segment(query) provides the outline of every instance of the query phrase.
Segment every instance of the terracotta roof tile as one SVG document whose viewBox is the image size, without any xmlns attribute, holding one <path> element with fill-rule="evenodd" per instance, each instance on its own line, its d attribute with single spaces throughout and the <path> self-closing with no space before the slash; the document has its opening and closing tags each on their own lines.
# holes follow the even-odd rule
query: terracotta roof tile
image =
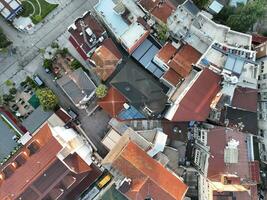
<svg viewBox="0 0 267 200">
<path fill-rule="evenodd" d="M 184 45 L 177 50 L 172 44 L 168 42 L 162 47 L 156 56 L 163 62 L 168 66 L 177 72 L 180 76 L 185 77 L 189 74 L 192 69 L 192 64 L 195 64 L 201 56 L 202 55 L 198 51 L 188 44 Z"/>
<path fill-rule="evenodd" d="M 257 112 L 257 107 L 258 93 L 257 89 L 246 88 L 238 86 L 237 86 L 234 92 L 234 95 L 232 101 L 232 106 L 235 107 L 243 109 L 249 111 L 253 112 Z"/>
<path fill-rule="evenodd" d="M 221 77 L 221 76 L 206 68 L 201 73 L 197 79 L 185 95 L 180 102 L 174 115 L 172 119 L 172 121 L 205 121 L 207 118 L 209 114 L 210 110 L 210 105 L 213 99 L 219 91 L 221 87 L 220 85 Z"/>
<path fill-rule="evenodd" d="M 81 173 L 91 171 L 91 167 L 87 165 L 87 163 L 82 159 L 81 158 L 77 153 L 72 153 L 74 154 L 69 154 L 64 160 L 65 163 L 72 169 L 77 173 Z"/>
<path fill-rule="evenodd" d="M 156 56 L 165 63 L 167 63 L 175 54 L 177 50 L 170 42 L 167 42 L 159 51 Z"/>
<path fill-rule="evenodd" d="M 96 66 L 95 73 L 104 81 L 106 81 L 114 71 L 116 67 L 122 58 L 122 56 L 118 49 L 117 49 L 115 45 L 110 38 L 109 38 L 105 40 L 101 46 L 97 48 L 91 58 L 91 59 L 94 63 Z"/>
<path fill-rule="evenodd" d="M 24 190 L 26 188 L 31 184 L 36 177 L 36 175 L 40 173 L 52 162 L 56 159 L 56 155 L 59 151 L 61 149 L 61 145 L 54 139 L 49 128 L 47 124 L 42 127 L 34 137 L 23 147 L 22 147 L 18 153 L 25 151 L 28 152 L 26 148 L 28 145 L 34 141 L 38 141 L 41 147 L 36 153 L 29 157 L 28 157 L 26 162 L 22 165 L 8 178 L 3 181 L 0 188 L 0 199 L 3 199 L 8 196 L 10 197 L 13 193 L 16 196 L 21 194 Z M 14 159 L 10 159 L 10 163 L 11 161 Z M 2 169 L 5 167 L 4 165 Z"/>
<path fill-rule="evenodd" d="M 252 34 L 252 43 L 256 45 L 262 44 L 263 43 L 267 41 L 267 37 L 265 36 L 264 36 L 257 34 Z"/>
<path fill-rule="evenodd" d="M 164 74 L 163 78 L 168 81 L 168 82 L 174 86 L 175 86 L 182 81 L 182 77 L 175 71 L 173 69 L 170 69 Z"/>
<path fill-rule="evenodd" d="M 151 13 L 153 15 L 158 19 L 164 23 L 167 23 L 167 20 L 168 18 L 176 8 L 175 7 L 169 0 L 164 1 L 161 5 L 156 6 Z"/>
<path fill-rule="evenodd" d="M 160 1 L 161 0 L 139 0 L 138 2 L 147 12 L 151 12 L 158 4 Z"/>
<path fill-rule="evenodd" d="M 108 95 L 98 101 L 98 105 L 107 112 L 110 116 L 114 117 L 123 109 L 123 105 L 126 101 L 125 97 L 117 90 L 113 87 L 111 87 L 108 91 Z"/>
<path fill-rule="evenodd" d="M 192 69 L 192 64 L 195 64 L 201 56 L 201 53 L 200 53 L 190 45 L 183 45 L 178 51 L 168 65 L 183 77 L 189 76 L 188 75 Z"/>
<path fill-rule="evenodd" d="M 124 194 L 131 199 L 143 199 L 148 196 L 154 199 L 174 200 L 175 199 L 179 200 L 183 199 L 188 188 L 185 184 L 165 168 L 159 163 L 152 158 L 147 155 L 143 150 L 134 143 L 130 141 L 124 148 L 116 159 L 111 165 L 116 168 L 125 176 L 132 179 L 132 184 L 130 190 Z"/>
</svg>

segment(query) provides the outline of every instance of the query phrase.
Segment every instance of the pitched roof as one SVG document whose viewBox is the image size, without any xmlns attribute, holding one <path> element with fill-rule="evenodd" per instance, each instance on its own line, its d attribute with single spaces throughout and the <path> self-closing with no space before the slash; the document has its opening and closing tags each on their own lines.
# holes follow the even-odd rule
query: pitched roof
<svg viewBox="0 0 267 200">
<path fill-rule="evenodd" d="M 257 105 L 258 93 L 257 89 L 245 88 L 246 87 L 237 86 L 235 89 L 232 101 L 232 106 L 235 107 L 243 109 L 249 111 L 253 112 L 257 112 Z"/>
<path fill-rule="evenodd" d="M 221 121 L 226 124 L 229 126 L 227 127 L 238 127 L 245 133 L 249 133 L 257 135 L 258 133 L 258 128 L 257 123 L 258 125 L 257 118 L 257 113 L 255 112 L 246 111 L 241 109 L 235 108 L 228 106 L 226 106 L 224 110 L 222 112 Z"/>
<path fill-rule="evenodd" d="M 175 86 L 182 81 L 182 78 L 177 72 L 170 68 L 164 75 L 163 78 L 169 82 L 171 84 Z"/>
<path fill-rule="evenodd" d="M 210 148 L 210 153 L 208 171 L 208 178 L 213 181 L 217 181 L 221 182 L 221 175 L 226 174 L 235 174 L 246 182 L 246 179 L 254 180 L 251 173 L 251 169 L 248 158 L 247 140 L 246 135 L 241 132 L 227 128 L 223 127 L 216 127 L 208 131 L 208 135 L 207 144 Z M 224 161 L 224 150 L 228 143 L 232 139 L 233 139 L 239 142 L 238 149 L 238 163 L 234 163 L 226 165 Z"/>
<path fill-rule="evenodd" d="M 51 131 L 47 124 L 41 128 L 35 136 L 23 147 L 20 150 L 16 155 L 20 154 L 21 152 L 25 152 L 26 157 L 27 161 L 17 169 L 14 172 L 10 177 L 6 179 L 1 183 L 0 192 L 0 199 L 5 199 L 6 197 L 10 197 L 10 199 L 12 195 L 15 195 L 11 198 L 14 198 L 21 194 L 30 184 L 32 184 L 37 175 L 47 168 L 50 164 L 54 162 L 56 158 L 56 154 L 59 152 L 62 147 L 61 146 L 52 135 Z M 37 141 L 40 146 L 38 151 L 31 156 L 29 156 L 29 149 L 27 148 L 31 143 Z M 5 165 L 1 167 L 2 170 L 5 166 L 12 162 L 13 159 L 9 159 L 11 160 Z"/>
<path fill-rule="evenodd" d="M 187 45 L 183 45 L 177 52 L 171 61 L 169 61 L 168 65 L 183 77 L 185 77 L 189 74 L 192 69 L 192 64 L 195 64 L 201 56 L 201 53 L 200 53 L 190 45 L 186 44 Z"/>
<path fill-rule="evenodd" d="M 138 2 L 146 11 L 150 12 L 157 6 L 160 1 L 161 0 L 139 0 Z"/>
<path fill-rule="evenodd" d="M 74 71 L 64 76 L 57 80 L 57 82 L 59 85 L 74 103 L 77 104 L 87 95 L 89 95 L 94 91 L 96 87 L 87 74 L 80 68 L 79 68 Z"/>
<path fill-rule="evenodd" d="M 111 85 L 117 89 L 129 102 L 132 105 L 136 108 L 141 112 L 147 115 L 143 110 L 146 105 L 152 112 L 152 113 L 156 115 L 162 112 L 165 107 L 166 101 L 167 101 L 167 97 L 163 91 L 162 86 L 155 79 L 155 78 L 141 67 L 135 64 L 133 60 L 129 60 L 119 73 L 115 76 L 111 82 Z"/>
<path fill-rule="evenodd" d="M 90 166 L 88 166 L 88 165 L 76 152 L 72 154 L 69 154 L 64 160 L 64 162 L 72 169 L 77 173 L 81 173 L 85 172 L 90 171 L 92 170 Z"/>
<path fill-rule="evenodd" d="M 123 105 L 126 101 L 125 97 L 117 90 L 113 87 L 112 87 L 108 90 L 108 94 L 103 98 L 98 101 L 98 105 L 103 109 L 112 117 L 114 117 L 123 109 Z"/>
<path fill-rule="evenodd" d="M 205 68 L 190 88 L 180 102 L 174 115 L 172 118 L 172 121 L 205 121 L 207 118 L 211 109 L 210 110 L 210 105 L 213 99 L 219 91 L 221 87 L 220 85 L 221 77 L 221 76 L 215 73 L 209 69 Z"/>
<path fill-rule="evenodd" d="M 167 0 L 165 1 L 160 5 L 156 6 L 151 13 L 153 15 L 158 19 L 164 23 L 167 23 L 167 20 L 172 13 L 176 8 L 175 7 L 172 3 L 171 1 Z"/>
<path fill-rule="evenodd" d="M 93 60 L 95 65 L 96 65 L 96 69 L 95 70 L 97 75 L 104 81 L 106 81 L 114 71 L 116 67 L 120 60 L 121 60 L 122 56 L 118 50 L 115 45 L 110 38 L 106 40 L 110 41 L 105 43 L 104 43 L 99 47 L 96 49 L 91 58 L 92 62 Z"/>
<path fill-rule="evenodd" d="M 145 199 L 146 197 L 150 197 L 154 199 L 174 200 L 175 199 L 179 200 L 183 199 L 188 188 L 184 183 L 165 168 L 158 162 L 152 158 L 147 155 L 143 150 L 134 143 L 130 141 L 126 145 L 112 163 L 112 166 L 117 169 L 125 176 L 131 179 L 132 181 L 131 185 L 129 190 L 124 193 L 128 198 L 133 199 Z"/>
<path fill-rule="evenodd" d="M 139 0 L 138 3 L 145 11 L 150 13 L 156 17 L 158 19 L 164 23 L 167 23 L 167 19 L 171 14 L 174 9 L 175 11 L 175 6 L 173 5 L 171 1 L 167 0 Z"/>
<path fill-rule="evenodd" d="M 156 56 L 165 63 L 169 63 L 168 62 L 175 54 L 177 50 L 170 42 L 167 42 L 159 51 Z"/>
<path fill-rule="evenodd" d="M 252 34 L 252 43 L 256 45 L 262 44 L 263 43 L 267 41 L 267 37 L 265 36 L 264 36 L 257 34 Z"/>
<path fill-rule="evenodd" d="M 188 44 L 184 45 L 177 50 L 172 44 L 168 42 L 162 47 L 156 56 L 168 66 L 174 70 L 184 78 L 185 77 L 189 74 L 192 69 L 192 64 L 195 64 L 201 56 L 202 55 L 198 51 Z"/>
<path fill-rule="evenodd" d="M 76 19 L 73 25 L 70 26 L 68 30 L 70 33 L 73 39 L 78 43 L 81 48 L 85 53 L 86 54 L 93 48 L 89 46 L 88 45 L 84 40 L 82 28 L 80 22 L 83 21 L 86 27 L 85 29 L 88 28 L 90 28 L 93 34 L 94 33 L 96 37 L 97 38 L 98 38 L 106 32 L 104 28 L 103 28 L 101 24 L 99 24 L 91 13 L 92 12 L 87 12 L 83 17 L 79 18 Z M 90 40 L 90 36 L 88 35 L 85 36 Z"/>
</svg>

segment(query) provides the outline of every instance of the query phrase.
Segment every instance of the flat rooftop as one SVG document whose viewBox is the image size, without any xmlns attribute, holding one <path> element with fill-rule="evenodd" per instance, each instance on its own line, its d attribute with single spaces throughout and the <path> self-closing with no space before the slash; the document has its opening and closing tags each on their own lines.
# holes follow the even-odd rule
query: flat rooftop
<svg viewBox="0 0 267 200">
<path fill-rule="evenodd" d="M 186 42 L 198 50 L 199 52 L 204 53 L 212 43 L 213 41 L 217 41 L 223 43 L 233 46 L 240 47 L 246 47 L 250 50 L 252 38 L 251 35 L 246 34 L 230 30 L 230 28 L 226 26 L 216 23 L 211 19 L 203 12 L 196 13 L 198 12 L 191 13 L 193 12 L 186 7 L 188 1 L 181 5 L 177 7 L 176 11 L 169 17 L 168 22 L 168 27 L 173 35 L 179 40 L 183 38 Z"/>
<path fill-rule="evenodd" d="M 95 6 L 95 10 L 101 15 L 105 22 L 107 26 L 109 26 L 117 36 L 121 36 L 127 29 L 128 31 L 129 26 L 118 13 L 115 12 L 114 7 L 116 6 L 114 2 L 111 0 L 99 0 L 98 4 Z"/>
</svg>

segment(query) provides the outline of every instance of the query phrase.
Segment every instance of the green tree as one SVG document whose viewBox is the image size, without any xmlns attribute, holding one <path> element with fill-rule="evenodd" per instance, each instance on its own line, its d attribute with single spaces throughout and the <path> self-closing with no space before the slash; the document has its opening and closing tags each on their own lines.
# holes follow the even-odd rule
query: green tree
<svg viewBox="0 0 267 200">
<path fill-rule="evenodd" d="M 51 89 L 47 88 L 43 88 L 41 89 L 37 89 L 36 93 L 38 100 L 39 98 L 40 103 L 43 108 L 44 111 L 53 110 L 58 106 L 58 99 L 56 95 L 55 95 Z"/>
<path fill-rule="evenodd" d="M 43 66 L 45 68 L 51 70 L 53 66 L 53 61 L 50 59 L 44 59 Z"/>
<path fill-rule="evenodd" d="M 9 89 L 9 92 L 11 95 L 15 95 L 17 93 L 17 89 L 14 87 L 13 87 Z"/>
<path fill-rule="evenodd" d="M 202 9 L 206 7 L 205 6 L 209 3 L 209 0 L 193 0 L 193 1 L 198 7 Z"/>
<path fill-rule="evenodd" d="M 251 1 L 246 4 L 247 5 L 239 4 L 237 8 L 226 6 L 219 14 L 215 16 L 215 20 L 227 25 L 227 26 L 231 27 L 231 29 L 242 32 L 247 32 L 256 22 L 264 17 L 266 10 L 266 1 L 264 0 L 254 0 L 256 1 Z"/>
<path fill-rule="evenodd" d="M 44 18 L 40 15 L 34 15 L 32 18 L 33 23 L 36 24 L 42 21 L 43 19 Z"/>
<path fill-rule="evenodd" d="M 64 49 L 59 49 L 57 50 L 57 54 L 59 54 L 63 57 L 67 57 L 66 56 L 68 53 L 68 49 L 66 48 L 62 48 Z"/>
<path fill-rule="evenodd" d="M 214 20 L 219 22 L 220 23 L 225 24 L 228 18 L 235 13 L 235 7 L 228 6 L 224 6 L 222 10 L 216 15 L 214 16 Z"/>
<path fill-rule="evenodd" d="M 102 84 L 100 84 L 96 89 L 96 95 L 98 98 L 102 98 L 106 96 L 108 92 L 108 89 L 106 85 Z"/>
<path fill-rule="evenodd" d="M 79 68 L 82 68 L 83 66 L 78 60 L 74 59 L 71 63 L 70 66 L 72 70 L 75 70 Z"/>
<path fill-rule="evenodd" d="M 10 94 L 4 94 L 3 97 L 3 101 L 7 103 L 13 100 L 14 100 L 14 96 Z"/>
<path fill-rule="evenodd" d="M 5 81 L 6 86 L 10 87 L 14 85 L 14 82 L 11 80 L 9 79 Z"/>
<path fill-rule="evenodd" d="M 12 45 L 12 42 L 8 40 L 6 36 L 3 32 L 1 28 L 0 31 L 0 48 L 5 48 L 9 46 L 11 43 Z"/>
<path fill-rule="evenodd" d="M 59 44 L 56 42 L 52 42 L 51 47 L 53 48 L 57 48 L 55 49 L 59 48 Z"/>
<path fill-rule="evenodd" d="M 165 42 L 168 38 L 168 28 L 166 24 L 159 24 L 157 28 L 158 37 L 160 41 Z"/>
</svg>

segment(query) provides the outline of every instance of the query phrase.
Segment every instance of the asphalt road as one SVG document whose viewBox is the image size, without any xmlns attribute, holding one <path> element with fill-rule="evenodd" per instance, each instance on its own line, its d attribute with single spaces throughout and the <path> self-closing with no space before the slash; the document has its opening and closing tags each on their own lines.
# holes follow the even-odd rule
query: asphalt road
<svg viewBox="0 0 267 200">
<path fill-rule="evenodd" d="M 74 0 L 64 8 L 60 8 L 54 12 L 55 16 L 50 16 L 49 19 L 45 19 L 41 28 L 32 34 L 23 33 L 18 31 L 12 27 L 9 23 L 2 18 L 0 18 L 0 26 L 9 39 L 13 42 L 13 46 L 17 51 L 16 55 L 13 55 L 7 58 L 0 60 L 0 74 L 5 74 L 5 77 L 0 76 L 0 79 L 2 83 L 9 78 L 9 75 L 10 74 L 5 73 L 8 69 L 11 73 L 12 72 L 11 68 L 17 69 L 22 68 L 32 60 L 39 54 L 39 49 L 42 49 L 48 46 L 53 41 L 60 36 L 63 32 L 67 30 L 68 26 L 73 23 L 74 19 L 80 16 L 85 12 L 93 9 L 93 5 L 95 4 L 96 0 Z"/>
</svg>

